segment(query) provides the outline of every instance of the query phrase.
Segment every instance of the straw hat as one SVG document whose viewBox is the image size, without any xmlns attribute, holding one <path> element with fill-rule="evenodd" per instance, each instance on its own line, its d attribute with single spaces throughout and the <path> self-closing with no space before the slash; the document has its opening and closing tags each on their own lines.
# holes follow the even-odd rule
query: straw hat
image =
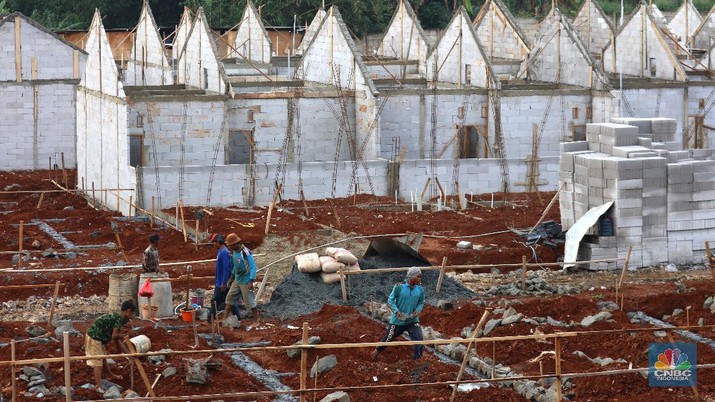
<svg viewBox="0 0 715 402">
<path fill-rule="evenodd" d="M 240 242 L 242 240 L 234 233 L 230 233 L 226 238 L 226 245 L 230 246 L 236 244 Z"/>
</svg>

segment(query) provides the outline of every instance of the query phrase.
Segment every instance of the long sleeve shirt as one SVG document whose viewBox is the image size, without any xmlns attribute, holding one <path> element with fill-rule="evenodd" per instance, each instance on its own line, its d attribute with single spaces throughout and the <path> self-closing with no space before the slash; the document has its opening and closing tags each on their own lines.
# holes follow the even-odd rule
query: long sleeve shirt
<svg viewBox="0 0 715 402">
<path fill-rule="evenodd" d="M 390 320 L 390 324 L 397 325 L 406 325 L 419 322 L 419 316 L 410 317 L 414 312 L 421 313 L 424 306 L 424 291 L 420 285 L 416 285 L 412 287 L 406 282 L 395 285 L 388 299 L 388 303 L 393 312 L 392 316 Z M 398 310 L 402 315 L 403 320 L 398 318 Z"/>
<path fill-rule="evenodd" d="M 256 265 L 252 255 L 248 248 L 244 247 L 241 251 L 233 252 L 232 256 L 233 270 L 237 284 L 247 284 L 250 282 L 255 281 L 256 273 Z"/>
<path fill-rule="evenodd" d="M 223 245 L 218 251 L 216 262 L 215 275 L 215 287 L 219 288 L 222 286 L 226 285 L 230 277 L 231 269 L 231 258 L 229 250 Z"/>
<path fill-rule="evenodd" d="M 148 273 L 155 272 L 159 272 L 159 253 L 157 248 L 153 245 L 149 245 L 145 250 L 143 254 L 143 272 Z"/>
</svg>

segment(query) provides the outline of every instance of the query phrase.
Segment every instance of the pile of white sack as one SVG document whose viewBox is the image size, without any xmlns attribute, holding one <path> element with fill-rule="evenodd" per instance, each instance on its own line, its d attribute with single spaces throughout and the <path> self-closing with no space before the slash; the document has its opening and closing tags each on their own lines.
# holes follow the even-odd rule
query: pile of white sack
<svg viewBox="0 0 715 402">
<path fill-rule="evenodd" d="M 340 281 L 340 271 L 359 271 L 358 259 L 349 251 L 342 248 L 329 247 L 324 250 L 325 255 L 321 256 L 316 252 L 312 253 L 303 254 L 295 256 L 295 261 L 300 272 L 307 273 L 317 273 L 319 272 L 324 283 L 329 284 Z"/>
</svg>

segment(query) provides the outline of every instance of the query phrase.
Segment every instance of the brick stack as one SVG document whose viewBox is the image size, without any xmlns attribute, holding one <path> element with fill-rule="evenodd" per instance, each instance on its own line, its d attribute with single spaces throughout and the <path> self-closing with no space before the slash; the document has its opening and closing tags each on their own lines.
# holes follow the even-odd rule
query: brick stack
<svg viewBox="0 0 715 402">
<path fill-rule="evenodd" d="M 614 205 L 607 214 L 612 217 L 615 237 L 600 236 L 598 224 L 594 225 L 584 238 L 579 249 L 578 260 L 591 260 L 617 258 L 619 263 L 604 263 L 590 264 L 589 269 L 615 269 L 622 266 L 629 247 L 633 247 L 629 266 L 645 266 L 662 262 L 687 263 L 701 261 L 704 255 L 704 241 L 715 239 L 715 161 L 710 150 L 679 150 L 675 137 L 676 122 L 671 119 L 612 119 L 612 123 L 592 124 L 587 125 L 586 141 L 561 144 L 560 178 L 564 186 L 560 195 L 563 228 L 568 229 L 591 208 L 613 201 Z"/>
</svg>

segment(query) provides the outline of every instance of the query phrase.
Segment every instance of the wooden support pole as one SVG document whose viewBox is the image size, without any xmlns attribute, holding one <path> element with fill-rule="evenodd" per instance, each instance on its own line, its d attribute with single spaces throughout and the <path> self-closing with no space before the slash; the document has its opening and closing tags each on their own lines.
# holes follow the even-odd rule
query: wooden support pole
<svg viewBox="0 0 715 402">
<path fill-rule="evenodd" d="M 428 177 L 427 181 L 426 182 L 420 195 L 420 199 L 423 199 L 426 192 L 431 181 L 431 177 Z"/>
<path fill-rule="evenodd" d="M 541 216 L 537 222 L 531 229 L 528 233 L 528 234 L 532 233 L 535 228 L 539 226 L 539 225 L 543 220 L 546 216 L 558 198 L 559 195 L 565 184 L 565 183 L 566 182 L 562 183 L 559 189 L 545 209 Z"/>
<path fill-rule="evenodd" d="M 562 389 L 561 366 L 561 347 L 560 338 L 554 338 L 555 351 L 555 355 L 554 360 L 555 358 L 556 390 L 556 401 L 558 402 L 562 401 Z"/>
<path fill-rule="evenodd" d="M 143 366 L 137 357 L 132 357 L 133 362 L 136 366 L 145 385 L 147 389 L 147 391 L 152 398 L 157 396 L 154 391 L 151 383 L 148 378 Z M 126 345 L 130 352 L 133 354 L 137 353 L 134 346 L 127 336 L 125 336 L 124 339 Z"/>
<path fill-rule="evenodd" d="M 198 219 L 196 219 L 195 230 L 195 249 L 198 250 L 198 245 L 200 241 L 199 231 L 200 229 L 199 224 L 200 226 L 200 220 Z"/>
<path fill-rule="evenodd" d="M 707 263 L 709 267 L 712 278 L 715 282 L 715 259 L 714 259 L 710 249 L 709 241 L 706 241 L 705 244 L 706 251 Z"/>
<path fill-rule="evenodd" d="M 91 183 L 92 193 L 91 191 L 92 197 L 92 205 L 95 209 L 97 204 L 96 202 L 95 187 L 94 181 L 92 181 Z"/>
<path fill-rule="evenodd" d="M 301 201 L 302 201 L 305 212 L 305 216 L 308 217 L 310 216 L 308 207 L 307 202 L 305 198 L 303 190 L 301 188 L 300 193 Z"/>
<path fill-rule="evenodd" d="M 343 272 L 343 268 L 339 268 L 340 282 L 343 302 L 347 302 L 348 301 L 348 297 L 345 282 L 345 275 Z"/>
<path fill-rule="evenodd" d="M 12 398 L 12 402 L 17 402 L 16 376 L 16 372 L 15 371 L 16 367 L 14 363 L 16 359 L 16 350 L 15 341 L 16 340 L 12 339 L 10 344 L 11 348 L 11 359 L 12 363 L 11 368 L 11 378 Z"/>
<path fill-rule="evenodd" d="M 123 245 L 118 231 L 114 232 L 117 243 L 123 258 L 125 261 L 129 262 L 129 261 L 124 251 Z"/>
<path fill-rule="evenodd" d="M 14 29 L 15 39 L 14 43 L 15 51 L 15 66 L 16 82 L 22 82 L 22 66 L 21 43 L 21 30 L 20 25 L 21 21 L 20 17 L 16 15 L 14 18 Z"/>
<path fill-rule="evenodd" d="M 460 368 L 457 375 L 456 380 L 458 382 L 460 381 L 469 359 L 469 353 L 474 343 L 474 339 L 478 337 L 481 330 L 491 310 L 490 309 L 486 309 L 483 314 L 478 323 L 473 331 L 462 361 Z M 450 402 L 454 402 L 458 389 L 458 384 L 455 384 L 450 398 Z"/>
<path fill-rule="evenodd" d="M 18 250 L 20 258 L 18 260 L 18 267 L 22 267 L 23 257 L 23 253 L 24 243 L 23 245 L 24 237 L 24 221 L 21 220 L 19 224 L 19 231 L 18 246 Z"/>
<path fill-rule="evenodd" d="M 628 266 L 632 249 L 632 246 L 629 246 L 624 262 L 624 263 L 620 277 L 616 287 L 616 303 L 618 303 L 618 298 L 620 293 L 621 293 L 622 293 L 621 289 L 624 281 Z M 621 299 L 623 298 L 623 295 L 621 294 Z"/>
<path fill-rule="evenodd" d="M 496 342 L 494 341 L 492 341 L 492 363 L 491 378 L 493 379 L 495 378 L 496 364 Z"/>
<path fill-rule="evenodd" d="M 301 349 L 301 360 L 300 383 L 300 387 L 301 391 L 307 389 L 307 369 L 308 355 L 308 351 L 305 347 Z M 309 327 L 307 322 L 304 321 L 302 331 L 302 345 L 304 346 L 308 345 L 308 329 Z M 301 401 L 304 401 L 304 394 L 305 393 L 301 392 L 300 397 Z"/>
<path fill-rule="evenodd" d="M 272 201 L 269 206 L 269 208 L 267 214 L 265 230 L 265 231 L 266 236 L 269 232 L 270 228 L 270 223 L 272 212 L 275 206 L 279 196 L 282 188 L 282 184 L 278 184 Z"/>
<path fill-rule="evenodd" d="M 69 332 L 64 330 L 63 335 L 63 340 L 64 362 L 64 375 L 66 395 L 66 402 L 72 402 L 72 391 L 71 376 L 70 355 Z"/>
<path fill-rule="evenodd" d="M 182 229 L 185 244 L 188 240 L 188 238 L 186 228 L 186 224 L 184 215 L 184 211 L 183 202 L 179 200 L 179 207 L 181 219 Z"/>
<path fill-rule="evenodd" d="M 154 227 L 155 211 L 155 196 L 152 196 L 151 218 L 150 222 L 150 226 L 153 230 Z"/>
<path fill-rule="evenodd" d="M 42 192 L 41 194 L 36 208 L 39 209 L 40 209 L 42 203 L 44 198 L 45 192 Z"/>
<path fill-rule="evenodd" d="M 61 152 L 61 166 L 62 170 L 63 180 L 65 187 L 65 188 L 69 188 L 68 183 L 68 176 L 66 171 L 65 166 L 64 152 Z"/>
<path fill-rule="evenodd" d="M 521 290 L 524 291 L 526 290 L 527 262 L 527 258 L 524 254 L 522 257 L 521 279 Z"/>
<path fill-rule="evenodd" d="M 131 217 L 132 215 L 133 196 L 134 195 L 130 195 L 129 200 L 128 212 L 128 216 Z"/>
<path fill-rule="evenodd" d="M 442 261 L 442 265 L 441 265 L 438 279 L 436 289 L 436 293 L 439 294 L 443 280 L 445 272 L 445 268 L 448 260 L 446 256 L 444 256 Z"/>
<path fill-rule="evenodd" d="M 55 307 L 59 292 L 60 286 L 60 282 L 56 280 L 53 296 L 51 301 L 51 305 L 50 310 L 48 321 L 48 326 L 51 326 L 54 314 Z"/>
<path fill-rule="evenodd" d="M 440 193 L 440 197 L 443 199 L 445 199 L 445 194 L 446 194 L 438 178 L 436 177 L 435 176 L 435 181 L 438 187 Z"/>
</svg>

